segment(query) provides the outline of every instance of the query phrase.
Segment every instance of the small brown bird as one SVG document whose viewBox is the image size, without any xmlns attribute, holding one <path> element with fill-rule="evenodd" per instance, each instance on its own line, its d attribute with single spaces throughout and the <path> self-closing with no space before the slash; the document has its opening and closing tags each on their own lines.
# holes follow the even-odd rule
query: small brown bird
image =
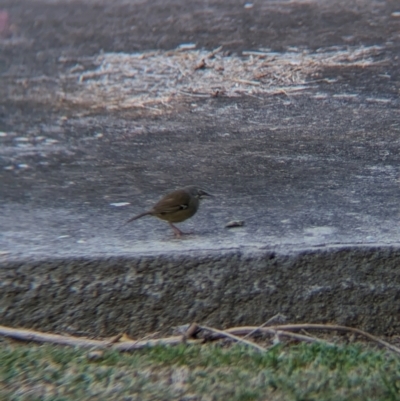
<svg viewBox="0 0 400 401">
<path fill-rule="evenodd" d="M 184 188 L 173 191 L 165 196 L 149 210 L 131 218 L 125 224 L 129 223 L 135 220 L 148 215 L 154 216 L 160 219 L 167 221 L 173 229 L 176 236 L 179 237 L 184 234 L 183 232 L 176 227 L 173 223 L 179 223 L 193 216 L 198 210 L 200 199 L 205 196 L 212 196 L 212 195 L 203 190 L 193 186 L 189 186 Z"/>
</svg>

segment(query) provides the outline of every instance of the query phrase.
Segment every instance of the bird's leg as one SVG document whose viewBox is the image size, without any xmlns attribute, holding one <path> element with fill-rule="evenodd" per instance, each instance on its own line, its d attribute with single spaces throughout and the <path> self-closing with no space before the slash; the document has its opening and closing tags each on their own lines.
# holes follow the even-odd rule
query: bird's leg
<svg viewBox="0 0 400 401">
<path fill-rule="evenodd" d="M 183 235 L 185 234 L 170 222 L 169 223 L 170 225 L 173 230 L 176 237 L 179 238 Z"/>
</svg>

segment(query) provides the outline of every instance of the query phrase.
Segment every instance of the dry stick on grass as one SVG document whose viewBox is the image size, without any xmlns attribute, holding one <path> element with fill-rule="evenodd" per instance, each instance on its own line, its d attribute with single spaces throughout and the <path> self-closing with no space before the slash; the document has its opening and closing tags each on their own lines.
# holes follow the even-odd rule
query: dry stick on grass
<svg viewBox="0 0 400 401">
<path fill-rule="evenodd" d="M 197 344 L 203 341 L 201 340 L 183 340 L 183 336 L 174 336 L 172 337 L 157 339 L 137 341 L 132 341 L 115 344 L 112 348 L 113 350 L 124 351 L 129 351 L 158 346 L 160 345 L 165 346 L 177 345 L 185 343 L 188 344 Z"/>
<path fill-rule="evenodd" d="M 108 340 L 108 345 L 111 346 L 116 343 L 118 343 L 123 336 L 123 333 L 121 333 L 117 335 Z"/>
<path fill-rule="evenodd" d="M 71 346 L 87 348 L 109 348 L 121 351 L 125 351 L 141 349 L 147 347 L 153 347 L 159 345 L 176 345 L 182 343 L 196 344 L 202 341 L 196 340 L 189 340 L 181 336 L 177 336 L 166 338 L 148 340 L 144 339 L 136 341 L 126 341 L 119 343 L 111 343 L 115 339 L 109 340 L 94 340 L 85 338 L 53 334 L 43 333 L 30 330 L 9 328 L 4 326 L 0 326 L 0 335 L 20 340 Z M 227 331 L 222 331 L 202 326 L 197 327 L 208 330 L 218 334 L 220 338 L 228 337 L 256 348 L 265 352 L 265 349 L 249 341 L 242 339 Z M 299 334 L 289 333 L 281 333 L 291 337 L 303 341 L 312 342 L 313 338 L 308 338 Z M 271 330 L 270 335 L 277 332 Z M 218 338 L 214 336 L 214 340 Z"/>
<path fill-rule="evenodd" d="M 89 348 L 92 347 L 108 348 L 110 345 L 110 341 L 108 340 L 105 341 L 69 336 L 53 334 L 43 333 L 35 331 L 23 329 L 18 329 L 0 326 L 0 335 L 7 337 L 13 338 L 18 340 L 39 342 L 40 343 L 48 343 Z"/>
<path fill-rule="evenodd" d="M 271 323 L 273 321 L 277 319 L 282 319 L 283 317 L 283 315 L 279 313 L 275 315 L 262 324 L 262 325 L 251 331 L 243 337 L 243 339 L 247 339 L 246 338 L 251 336 L 256 333 L 259 329 L 260 328 L 264 327 Z"/>
<path fill-rule="evenodd" d="M 311 343 L 318 343 L 323 344 L 329 346 L 333 346 L 336 345 L 332 343 L 315 337 L 309 336 L 303 334 L 299 334 L 286 331 L 282 331 L 278 330 L 274 331 L 272 328 L 271 331 L 273 334 L 274 332 L 279 336 L 285 336 L 295 340 L 300 341 Z"/>
<path fill-rule="evenodd" d="M 195 322 L 189 325 L 189 326 L 183 335 L 182 339 L 183 339 L 184 342 L 186 342 L 186 340 L 191 338 L 193 339 L 195 335 L 199 330 L 199 326 Z"/>
<path fill-rule="evenodd" d="M 303 329 L 302 331 L 301 329 L 301 333 L 304 335 L 312 337 L 312 336 L 307 330 Z"/>
<path fill-rule="evenodd" d="M 130 347 L 134 347 L 134 346 L 139 343 L 143 344 L 147 339 L 147 341 L 158 334 L 160 332 L 156 332 L 147 335 L 138 340 L 132 340 L 124 341 L 124 343 L 129 343 Z"/>
<path fill-rule="evenodd" d="M 359 329 L 345 326 L 324 324 L 290 324 L 286 325 L 280 325 L 272 326 L 268 327 L 258 328 L 259 331 L 271 334 L 278 332 L 285 335 L 293 334 L 298 335 L 290 331 L 307 330 L 339 331 L 346 332 L 351 332 L 362 336 L 367 338 L 372 341 L 379 344 L 388 349 L 400 355 L 400 348 L 397 347 L 371 334 Z M 250 331 L 256 329 L 256 327 L 250 326 L 243 327 L 238 327 L 227 329 L 226 331 L 238 336 L 247 334 Z M 311 339 L 313 337 L 308 337 Z"/>
<path fill-rule="evenodd" d="M 110 340 L 95 340 L 79 337 L 52 334 L 23 329 L 16 329 L 3 326 L 0 326 L 0 335 L 24 341 L 32 341 L 40 343 L 47 343 L 86 348 L 108 348 L 122 351 L 126 351 L 140 349 L 147 347 L 153 347 L 159 345 L 175 345 L 183 343 L 182 336 L 178 336 L 166 338 L 158 339 L 134 341 L 128 341 L 114 344 L 110 344 Z M 191 340 L 187 343 L 198 343 L 198 340 Z"/>
<path fill-rule="evenodd" d="M 242 335 L 246 333 L 240 328 L 236 328 L 224 330 L 219 330 L 203 326 L 200 326 L 195 323 L 192 324 L 186 332 L 184 338 L 190 338 L 194 336 L 200 330 L 205 329 L 213 332 L 211 339 L 215 340 L 228 337 L 240 342 L 245 343 L 252 346 L 257 345 L 252 342 L 246 342 L 246 338 L 254 334 L 265 325 L 282 315 L 278 314 L 270 319 L 261 326 L 254 328 L 252 328 L 253 330 L 246 329 L 247 334 L 242 338 L 234 334 Z M 280 331 L 268 328 L 263 331 L 267 334 L 285 336 L 296 340 L 311 343 L 317 342 L 322 343 L 329 346 L 333 346 L 334 344 L 328 342 L 314 337 L 288 332 Z M 234 332 L 238 330 L 240 331 L 238 333 Z M 266 348 L 265 351 L 269 351 Z"/>
<path fill-rule="evenodd" d="M 369 333 L 359 329 L 345 326 L 337 325 L 315 324 L 293 324 L 291 325 L 271 326 L 272 329 L 281 330 L 293 330 L 295 331 L 304 329 L 305 330 L 323 330 L 336 331 L 351 332 L 365 337 L 372 341 L 377 343 L 390 350 L 400 355 L 400 348 L 397 347 Z"/>
<path fill-rule="evenodd" d="M 91 348 L 109 348 L 121 351 L 126 351 L 133 350 L 160 345 L 176 345 L 184 342 L 183 336 L 177 336 L 166 338 L 136 341 L 129 341 L 115 344 L 110 347 L 110 340 L 95 340 L 70 336 L 43 333 L 31 330 L 10 328 L 5 326 L 0 326 L 0 336 L 8 337 L 20 340 L 37 342 Z M 253 331 L 257 330 L 268 334 L 273 334 L 284 335 L 301 341 L 314 342 L 316 341 L 326 343 L 325 341 L 294 333 L 290 331 L 307 330 L 321 330 L 351 332 L 362 336 L 400 355 L 400 348 L 397 347 L 366 332 L 359 329 L 337 325 L 313 324 L 290 324 L 288 325 L 279 325 L 268 327 L 256 327 L 252 326 L 231 328 L 223 331 L 203 326 L 198 326 L 199 328 L 208 330 L 214 333 L 214 338 L 228 337 L 240 342 L 256 348 L 264 353 L 265 349 L 252 342 L 243 339 L 237 336 L 243 336 Z M 191 340 L 185 339 L 186 343 L 196 344 L 202 340 Z"/>
<path fill-rule="evenodd" d="M 246 327 L 240 328 L 242 327 L 226 329 L 223 333 L 227 333 L 240 337 L 238 336 L 244 335 L 246 336 L 252 332 L 255 333 L 257 330 L 266 334 L 282 336 L 288 337 L 295 340 L 300 341 L 311 343 L 315 343 L 316 342 L 324 344 L 330 346 L 334 346 L 334 344 L 318 338 L 313 337 L 282 330 L 277 330 L 273 328 L 267 327 L 268 328 L 262 327 L 251 327 Z M 213 336 L 214 340 L 222 338 L 217 334 Z"/>
<path fill-rule="evenodd" d="M 207 326 L 199 326 L 201 325 L 197 326 L 201 329 L 210 331 L 216 333 L 221 336 L 230 338 L 240 343 L 242 343 L 254 348 L 262 352 L 268 351 L 264 348 L 250 341 L 243 339 L 232 334 L 227 331 L 224 331 L 213 328 L 211 328 Z"/>
</svg>

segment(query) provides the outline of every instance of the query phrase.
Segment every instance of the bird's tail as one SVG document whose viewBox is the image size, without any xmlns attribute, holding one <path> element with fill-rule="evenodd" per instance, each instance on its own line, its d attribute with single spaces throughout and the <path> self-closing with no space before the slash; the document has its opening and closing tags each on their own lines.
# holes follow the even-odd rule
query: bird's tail
<svg viewBox="0 0 400 401">
<path fill-rule="evenodd" d="M 147 215 L 149 215 L 152 213 L 149 211 L 145 211 L 147 212 L 144 212 L 131 218 L 121 225 L 118 227 L 120 228 L 131 222 Z"/>
<path fill-rule="evenodd" d="M 147 215 L 149 215 L 152 213 L 149 211 L 145 211 L 147 212 L 144 212 L 131 218 L 123 224 L 127 224 L 131 222 Z"/>
</svg>

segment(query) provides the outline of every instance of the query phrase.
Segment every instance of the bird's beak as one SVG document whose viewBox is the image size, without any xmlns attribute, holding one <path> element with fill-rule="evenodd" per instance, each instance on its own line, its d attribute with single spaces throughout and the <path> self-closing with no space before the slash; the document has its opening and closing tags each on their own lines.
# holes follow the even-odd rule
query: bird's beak
<svg viewBox="0 0 400 401">
<path fill-rule="evenodd" d="M 200 198 L 205 197 L 215 197 L 215 196 L 211 194 L 204 191 L 203 191 L 200 197 Z"/>
</svg>

